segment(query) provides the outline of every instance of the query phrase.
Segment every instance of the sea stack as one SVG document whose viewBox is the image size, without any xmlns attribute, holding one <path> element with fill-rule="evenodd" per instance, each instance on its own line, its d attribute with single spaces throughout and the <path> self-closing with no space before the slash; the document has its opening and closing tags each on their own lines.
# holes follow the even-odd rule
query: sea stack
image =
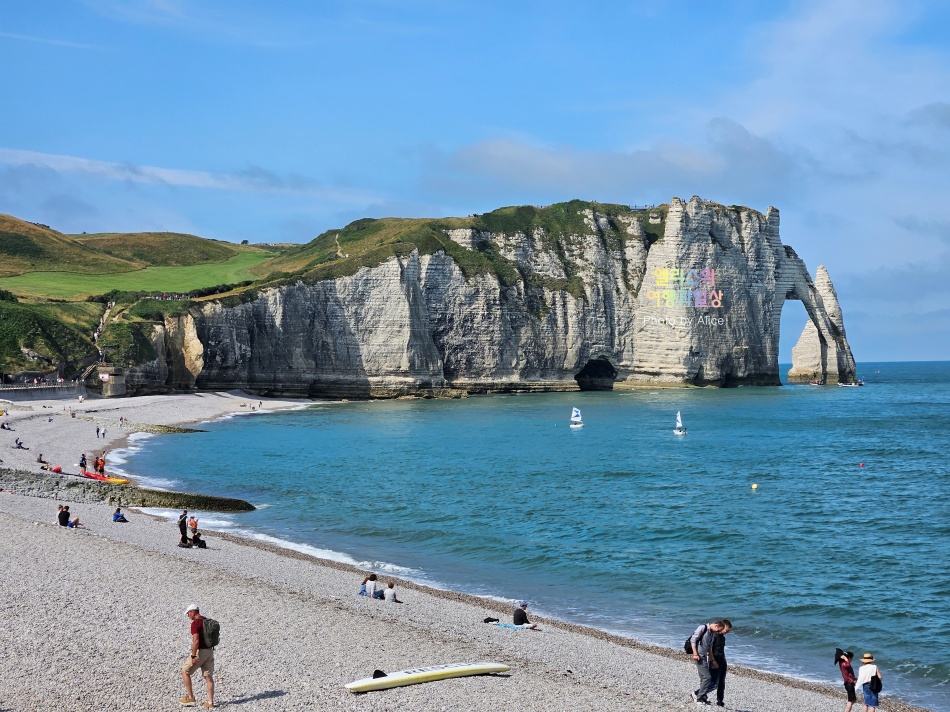
<svg viewBox="0 0 950 712">
<path fill-rule="evenodd" d="M 792 351 L 792 367 L 788 373 L 788 381 L 793 382 L 820 382 L 824 383 L 851 382 L 855 380 L 856 364 L 846 337 L 842 313 L 833 284 L 824 265 L 818 265 L 814 283 L 825 312 L 833 328 L 833 339 L 829 341 L 822 338 L 813 320 L 807 322 L 797 343 Z"/>
</svg>

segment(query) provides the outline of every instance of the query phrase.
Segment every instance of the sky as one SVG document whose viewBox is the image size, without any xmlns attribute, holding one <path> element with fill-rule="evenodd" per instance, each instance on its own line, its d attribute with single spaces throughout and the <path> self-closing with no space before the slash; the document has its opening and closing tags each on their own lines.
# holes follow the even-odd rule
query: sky
<svg viewBox="0 0 950 712">
<path fill-rule="evenodd" d="M 485 212 L 505 205 L 546 204 L 577 198 L 642 206 L 697 195 L 720 203 L 781 210 L 781 235 L 813 271 L 824 263 L 836 287 L 856 360 L 950 360 L 950 38 L 950 3 L 933 0 L 776 0 L 547 2 L 482 0 L 289 0 L 273 3 L 231 0 L 52 0 L 41 3 L 3 3 L 0 14 L 0 211 L 68 233 L 165 230 L 231 241 L 302 242 L 362 217 L 436 217 Z M 807 317 L 798 302 L 787 304 L 781 329 L 783 363 Z"/>
</svg>

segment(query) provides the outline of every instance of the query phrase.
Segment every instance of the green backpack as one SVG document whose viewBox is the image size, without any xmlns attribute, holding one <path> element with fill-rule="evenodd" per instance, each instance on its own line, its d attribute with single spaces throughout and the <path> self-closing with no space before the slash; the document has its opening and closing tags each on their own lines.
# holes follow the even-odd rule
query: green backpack
<svg viewBox="0 0 950 712">
<path fill-rule="evenodd" d="M 209 648 L 213 648 L 217 647 L 220 641 L 220 624 L 214 619 L 203 617 L 203 634 L 205 643 Z"/>
</svg>

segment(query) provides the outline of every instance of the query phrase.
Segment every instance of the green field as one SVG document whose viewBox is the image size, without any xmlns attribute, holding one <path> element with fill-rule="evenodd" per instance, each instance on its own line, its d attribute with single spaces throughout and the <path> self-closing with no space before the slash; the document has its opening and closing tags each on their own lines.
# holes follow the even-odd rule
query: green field
<svg viewBox="0 0 950 712">
<path fill-rule="evenodd" d="M 104 294 L 113 290 L 126 291 L 146 291 L 183 293 L 200 288 L 258 279 L 250 272 L 250 268 L 273 257 L 269 252 L 241 252 L 224 262 L 180 267 L 151 267 L 137 271 L 108 274 L 87 274 L 67 272 L 32 272 L 12 277 L 0 278 L 0 289 L 5 289 L 19 296 L 64 299 L 81 299 L 87 296 Z"/>
</svg>

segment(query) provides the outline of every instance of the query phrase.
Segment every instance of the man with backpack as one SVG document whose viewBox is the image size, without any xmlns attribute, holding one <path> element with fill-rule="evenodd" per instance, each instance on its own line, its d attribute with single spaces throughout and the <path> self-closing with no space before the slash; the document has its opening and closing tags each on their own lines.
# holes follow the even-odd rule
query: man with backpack
<svg viewBox="0 0 950 712">
<path fill-rule="evenodd" d="M 697 704 L 709 704 L 707 697 L 708 693 L 716 689 L 719 677 L 719 668 L 714 656 L 714 648 L 717 637 L 723 633 L 725 627 L 722 621 L 700 625 L 687 642 L 692 650 L 692 656 L 698 671 L 700 682 L 699 688 L 691 694 L 693 699 Z"/>
<path fill-rule="evenodd" d="M 207 709 L 214 708 L 214 648 L 217 644 L 219 627 L 216 621 L 202 617 L 196 604 L 192 604 L 186 609 L 186 614 L 191 621 L 191 652 L 189 657 L 181 667 L 186 696 L 178 700 L 182 706 L 195 706 L 196 702 L 193 691 L 191 676 L 200 668 L 206 684 L 208 699 L 202 706 Z"/>
</svg>

